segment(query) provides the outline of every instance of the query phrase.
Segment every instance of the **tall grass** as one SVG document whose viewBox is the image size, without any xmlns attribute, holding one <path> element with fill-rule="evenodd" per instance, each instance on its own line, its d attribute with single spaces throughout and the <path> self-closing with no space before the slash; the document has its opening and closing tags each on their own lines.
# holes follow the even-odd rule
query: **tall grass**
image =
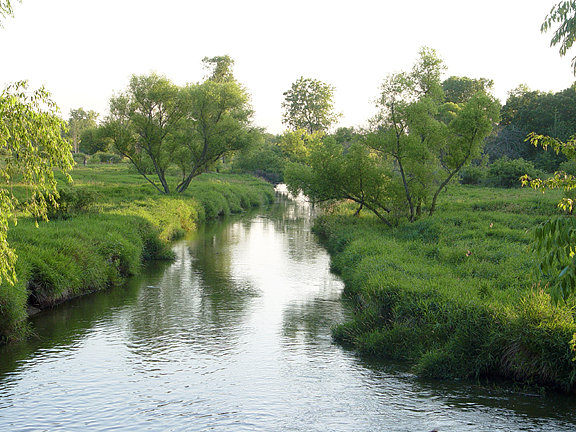
<svg viewBox="0 0 576 432">
<path fill-rule="evenodd" d="M 535 194 L 528 190 L 508 190 L 453 186 L 444 198 L 445 204 L 434 217 L 388 229 L 369 216 L 354 219 L 345 206 L 318 219 L 315 228 L 323 237 L 333 257 L 332 266 L 345 280 L 345 295 L 353 300 L 354 310 L 352 319 L 334 329 L 334 336 L 340 342 L 351 345 L 364 354 L 406 361 L 422 376 L 442 378 L 475 378 L 497 376 L 553 387 L 571 392 L 575 390 L 576 371 L 575 354 L 570 344 L 576 329 L 573 304 L 553 305 L 535 269 L 534 257 L 530 251 L 531 229 L 555 211 L 556 196 Z"/>
<path fill-rule="evenodd" d="M 198 225 L 208 219 L 244 210 L 254 206 L 272 202 L 274 195 L 272 186 L 251 176 L 206 174 L 196 179 L 187 192 L 181 195 L 160 195 L 139 176 L 132 173 L 126 165 L 79 167 L 73 173 L 74 181 L 72 185 L 61 184 L 62 191 L 59 208 L 51 211 L 51 221 L 38 223 L 22 214 L 17 226 L 9 227 L 9 242 L 18 255 L 17 268 L 18 284 L 11 286 L 5 283 L 0 286 L 0 343 L 23 337 L 26 327 L 27 308 L 47 308 L 74 297 L 122 283 L 126 278 L 139 272 L 143 261 L 172 258 L 168 242 L 196 229 Z M 26 189 L 16 186 L 14 190 L 21 200 L 26 199 Z"/>
</svg>

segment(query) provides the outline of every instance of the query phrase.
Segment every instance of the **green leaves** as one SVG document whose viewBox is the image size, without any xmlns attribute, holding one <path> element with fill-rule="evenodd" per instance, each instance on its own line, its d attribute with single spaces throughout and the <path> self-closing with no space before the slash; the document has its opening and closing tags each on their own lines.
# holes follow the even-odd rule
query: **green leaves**
<svg viewBox="0 0 576 432">
<path fill-rule="evenodd" d="M 46 219 L 47 203 L 57 206 L 55 199 L 57 194 L 54 170 L 59 169 L 70 179 L 68 173 L 73 163 L 70 145 L 62 136 L 66 129 L 64 123 L 59 117 L 58 108 L 44 88 L 30 92 L 26 80 L 9 85 L 0 95 L 0 281 L 5 280 L 11 283 L 15 282 L 14 265 L 16 257 L 7 240 L 8 221 L 16 222 L 15 207 L 22 204 L 24 211 L 37 218 Z M 29 185 L 30 195 L 26 203 L 19 203 L 9 188 L 15 184 Z"/>
<path fill-rule="evenodd" d="M 285 101 L 282 103 L 283 113 L 282 119 L 284 124 L 294 130 L 302 129 L 306 130 L 309 134 L 316 132 L 327 132 L 330 128 L 338 119 L 341 115 L 334 112 L 333 100 L 334 87 L 314 79 L 300 77 L 297 81 L 293 83 L 290 89 L 284 93 Z"/>
<path fill-rule="evenodd" d="M 539 269 L 543 275 L 550 277 L 552 281 L 550 287 L 551 294 L 553 301 L 567 300 L 576 290 L 576 222 L 572 217 L 561 216 L 552 218 L 540 225 L 534 231 L 534 235 L 535 241 L 534 246 L 539 262 Z"/>
<path fill-rule="evenodd" d="M 127 90 L 110 100 L 110 112 L 105 127 L 117 150 L 131 161 L 137 169 L 158 191 L 165 193 L 185 191 L 193 178 L 204 172 L 217 162 L 224 154 L 243 148 L 252 137 L 249 122 L 252 114 L 247 91 L 233 79 L 230 68 L 233 62 L 228 56 L 204 59 L 205 64 L 214 66 L 211 76 L 202 83 L 177 86 L 165 77 L 154 74 L 132 77 Z M 181 180 L 176 184 L 168 184 L 166 174 L 170 167 L 177 167 L 181 173 Z"/>
<path fill-rule="evenodd" d="M 487 79 L 474 80 L 454 77 L 444 82 L 451 95 L 446 99 L 441 82 L 441 75 L 446 67 L 433 49 L 421 48 L 419 57 L 411 71 L 398 73 L 388 76 L 383 82 L 377 105 L 379 112 L 372 122 L 372 130 L 367 137 L 367 144 L 381 154 L 383 158 L 393 161 L 395 169 L 393 180 L 401 184 L 404 191 L 408 220 L 413 221 L 420 215 L 423 204 L 429 204 L 429 213 L 433 214 L 439 194 L 460 170 L 480 154 L 485 139 L 499 120 L 500 105 L 487 91 L 491 84 Z"/>
<path fill-rule="evenodd" d="M 388 190 L 390 174 L 385 164 L 365 146 L 358 142 L 353 142 L 347 149 L 332 138 L 321 139 L 316 133 L 309 137 L 304 137 L 302 141 L 308 143 L 305 154 L 299 162 L 292 162 L 287 165 L 284 178 L 292 193 L 303 192 L 312 202 L 322 202 L 347 199 L 357 203 L 359 207 L 357 213 L 363 208 L 367 208 L 389 226 L 390 222 L 386 216 L 389 211 L 390 194 Z"/>
<path fill-rule="evenodd" d="M 572 0 L 560 2 L 553 7 L 541 26 L 541 31 L 546 32 L 550 30 L 556 25 L 558 26 L 552 35 L 550 46 L 560 45 L 559 52 L 563 57 L 572 46 L 576 37 L 576 1 Z M 576 56 L 572 61 L 572 66 L 576 74 Z"/>
</svg>

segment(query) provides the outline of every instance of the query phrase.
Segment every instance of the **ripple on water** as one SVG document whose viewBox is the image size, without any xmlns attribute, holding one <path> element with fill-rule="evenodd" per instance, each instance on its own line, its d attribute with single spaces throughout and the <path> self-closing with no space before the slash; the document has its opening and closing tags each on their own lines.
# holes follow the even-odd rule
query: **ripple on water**
<svg viewBox="0 0 576 432">
<path fill-rule="evenodd" d="M 10 358 L 10 365 L 0 377 L 0 430 L 12 431 L 288 431 L 427 431 L 431 430 L 467 432 L 517 431 L 574 432 L 576 428 L 575 400 L 560 397 L 554 400 L 460 383 L 430 383 L 418 380 L 398 366 L 365 362 L 332 342 L 330 328 L 345 316 L 339 301 L 342 283 L 329 272 L 329 258 L 310 234 L 310 209 L 291 206 L 282 214 L 273 209 L 263 217 L 207 227 L 205 235 L 175 245 L 175 262 L 132 282 L 138 285 L 97 297 L 104 305 L 98 308 L 94 299 L 78 300 L 72 309 L 60 308 L 69 321 L 65 327 L 57 315 L 52 324 L 39 322 L 40 340 L 0 351 L 0 359 Z"/>
</svg>

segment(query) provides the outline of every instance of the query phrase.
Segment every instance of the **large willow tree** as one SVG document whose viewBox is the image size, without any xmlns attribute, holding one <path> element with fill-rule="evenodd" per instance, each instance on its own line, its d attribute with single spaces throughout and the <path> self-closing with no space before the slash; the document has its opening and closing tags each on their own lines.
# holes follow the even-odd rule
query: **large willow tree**
<svg viewBox="0 0 576 432">
<path fill-rule="evenodd" d="M 161 193 L 184 192 L 188 187 L 192 179 L 206 171 L 225 155 L 246 146 L 254 132 L 250 125 L 252 112 L 247 91 L 232 76 L 230 68 L 233 63 L 228 56 L 203 59 L 208 68 L 214 69 L 205 81 L 180 87 L 174 84 L 166 77 L 153 74 L 142 76 L 133 76 L 127 89 L 119 95 L 112 98 L 110 104 L 110 114 L 105 126 L 117 150 L 131 161 L 139 173 Z M 181 174 L 178 180 L 170 183 L 168 172 L 170 168 L 177 168 Z"/>
</svg>

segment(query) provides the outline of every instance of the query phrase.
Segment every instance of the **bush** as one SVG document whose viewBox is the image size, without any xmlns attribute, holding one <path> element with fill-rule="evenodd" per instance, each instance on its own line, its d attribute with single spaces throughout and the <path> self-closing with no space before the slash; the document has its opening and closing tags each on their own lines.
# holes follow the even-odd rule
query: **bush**
<svg viewBox="0 0 576 432">
<path fill-rule="evenodd" d="M 477 185 L 482 183 L 486 179 L 487 175 L 487 169 L 483 166 L 468 166 L 463 168 L 460 172 L 460 183 L 463 184 Z"/>
<path fill-rule="evenodd" d="M 92 155 L 89 159 L 90 163 L 105 163 L 114 164 L 119 163 L 122 161 L 122 157 L 119 155 L 114 153 L 100 152 L 96 152 L 96 153 Z"/>
<path fill-rule="evenodd" d="M 79 153 L 73 153 L 72 155 L 74 160 L 76 164 L 80 165 L 84 165 L 86 162 L 88 158 L 88 155 L 84 153 Z"/>
<path fill-rule="evenodd" d="M 558 170 L 561 171 L 565 172 L 567 174 L 574 176 L 576 176 L 576 161 L 572 160 L 568 160 L 568 161 L 563 162 L 559 165 Z"/>
<path fill-rule="evenodd" d="M 47 215 L 49 219 L 68 219 L 72 214 L 85 211 L 97 200 L 98 194 L 85 188 L 77 188 L 71 187 L 69 188 L 62 188 L 58 189 L 59 196 L 56 200 L 58 207 L 54 206 L 49 203 Z"/>
<path fill-rule="evenodd" d="M 533 178 L 542 177 L 543 173 L 535 168 L 534 164 L 521 158 L 519 159 L 514 159 L 502 158 L 495 161 L 489 166 L 487 182 L 492 186 L 509 188 L 521 186 L 520 177 L 527 174 L 529 177 Z"/>
</svg>

